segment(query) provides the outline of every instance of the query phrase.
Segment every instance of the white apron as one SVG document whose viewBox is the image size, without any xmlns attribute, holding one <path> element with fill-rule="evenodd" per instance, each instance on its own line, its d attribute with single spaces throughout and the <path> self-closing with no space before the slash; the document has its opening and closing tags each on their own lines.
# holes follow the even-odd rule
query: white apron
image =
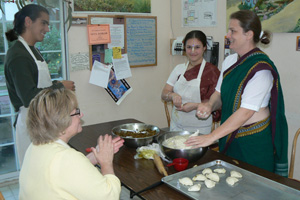
<svg viewBox="0 0 300 200">
<path fill-rule="evenodd" d="M 31 142 L 27 131 L 26 121 L 28 110 L 29 109 L 22 106 L 19 111 L 16 127 L 16 144 L 18 156 L 19 163 L 20 169 L 22 164 L 22 163 L 27 149 Z M 49 72 L 48 66 L 46 62 L 37 60 L 27 43 L 23 38 L 19 36 L 19 40 L 24 46 L 30 54 L 35 61 L 36 64 L 38 68 L 38 83 L 37 88 L 45 88 L 51 86 L 52 84 L 51 78 Z"/>
<path fill-rule="evenodd" d="M 170 127 L 170 131 L 181 131 L 186 130 L 184 131 L 194 132 L 199 130 L 201 134 L 207 134 L 211 132 L 212 120 L 212 115 L 206 120 L 198 119 L 196 116 L 196 110 L 189 112 L 178 111 L 175 106 L 173 106 Z M 190 81 L 187 81 L 184 76 L 184 74 L 189 64 L 187 63 L 183 72 L 180 76 L 178 81 L 174 84 L 173 91 L 181 96 L 182 100 L 182 104 L 190 102 L 201 103 L 200 88 L 202 74 L 205 67 L 206 61 L 203 59 L 197 78 Z"/>
</svg>

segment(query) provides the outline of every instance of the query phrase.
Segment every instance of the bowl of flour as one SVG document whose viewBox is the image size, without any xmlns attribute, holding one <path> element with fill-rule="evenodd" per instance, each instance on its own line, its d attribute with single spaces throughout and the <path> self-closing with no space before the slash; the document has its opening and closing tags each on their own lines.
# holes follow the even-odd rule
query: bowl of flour
<svg viewBox="0 0 300 200">
<path fill-rule="evenodd" d="M 161 150 L 168 158 L 172 160 L 176 158 L 185 158 L 192 162 L 197 160 L 201 158 L 206 152 L 208 148 L 209 147 L 199 147 L 195 148 L 188 146 L 187 147 L 184 143 L 188 138 L 194 134 L 194 133 L 187 131 L 171 131 L 160 135 L 157 139 L 158 142 Z M 199 135 L 201 134 L 200 132 Z"/>
</svg>

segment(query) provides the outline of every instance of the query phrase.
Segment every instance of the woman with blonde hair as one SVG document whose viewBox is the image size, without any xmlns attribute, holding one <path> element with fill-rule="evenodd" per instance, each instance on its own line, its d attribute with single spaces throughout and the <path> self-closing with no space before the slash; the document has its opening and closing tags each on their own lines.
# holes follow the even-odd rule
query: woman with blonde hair
<svg viewBox="0 0 300 200">
<path fill-rule="evenodd" d="M 92 152 L 86 157 L 81 153 L 69 147 L 67 143 L 73 136 L 82 131 L 81 120 L 83 116 L 78 107 L 78 103 L 75 94 L 70 90 L 62 88 L 58 89 L 47 88 L 40 92 L 30 103 L 27 122 L 28 131 L 32 142 L 28 148 L 25 155 L 23 166 L 20 173 L 20 191 L 19 195 L 20 200 L 34 200 L 73 199 L 83 199 L 87 200 L 102 199 L 119 199 L 121 188 L 120 180 L 115 176 L 113 168 L 113 156 L 123 144 L 124 140 L 119 137 L 113 139 L 110 135 L 100 136 L 97 142 L 98 144 L 96 148 L 92 148 Z M 94 165 L 98 163 L 101 167 L 101 174 Z"/>
</svg>

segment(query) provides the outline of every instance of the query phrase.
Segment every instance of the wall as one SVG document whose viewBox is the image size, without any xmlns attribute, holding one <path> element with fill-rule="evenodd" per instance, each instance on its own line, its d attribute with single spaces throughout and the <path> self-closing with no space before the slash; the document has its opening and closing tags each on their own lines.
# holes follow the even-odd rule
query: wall
<svg viewBox="0 0 300 200">
<path fill-rule="evenodd" d="M 161 91 L 167 79 L 170 72 L 170 60 L 171 56 L 169 55 L 170 27 L 170 18 L 169 1 L 162 1 L 154 0 L 152 3 L 152 16 L 157 16 L 157 32 L 158 36 L 157 41 L 158 46 L 157 51 L 157 66 L 132 68 L 131 67 L 132 77 L 126 79 L 133 90 L 118 107 L 109 95 L 103 88 L 89 84 L 90 71 L 86 70 L 74 72 L 71 72 L 70 79 L 75 81 L 76 85 L 76 91 L 79 101 L 81 110 L 85 115 L 83 119 L 85 125 L 127 118 L 134 118 L 146 123 L 148 123 L 162 127 L 166 127 L 167 123 L 164 111 L 164 107 L 160 97 Z M 69 32 L 69 54 L 81 52 L 88 52 L 87 37 L 86 27 L 78 26 L 72 26 Z M 85 15 L 76 14 L 80 17 Z"/>
<path fill-rule="evenodd" d="M 81 110 L 85 115 L 84 120 L 86 125 L 113 120 L 128 118 L 135 118 L 147 123 L 153 124 L 163 128 L 167 126 L 163 105 L 160 99 L 161 91 L 170 73 L 174 66 L 187 60 L 181 56 L 170 56 L 170 39 L 185 35 L 186 33 L 196 28 L 182 28 L 181 23 L 181 8 L 181 0 L 152 0 L 152 11 L 151 15 L 157 16 L 158 52 L 158 65 L 153 67 L 132 68 L 132 77 L 125 80 L 133 87 L 133 92 L 127 96 L 125 100 L 118 106 L 113 101 L 103 88 L 92 85 L 88 83 L 90 74 L 89 70 L 74 72 L 71 73 L 70 78 L 76 82 L 76 88 Z M 296 131 L 299 127 L 300 111 L 300 107 L 298 103 L 300 99 L 299 90 L 296 88 L 300 85 L 299 72 L 299 51 L 295 51 L 296 47 L 296 37 L 300 34 L 290 33 L 274 33 L 271 45 L 266 48 L 262 48 L 270 57 L 274 62 L 277 67 L 281 77 L 281 81 L 285 100 L 286 112 L 289 128 L 289 154 L 290 156 L 292 140 Z M 226 35 L 226 0 L 218 1 L 217 12 L 217 26 L 212 28 L 205 27 L 200 29 L 220 43 L 220 55 L 219 64 L 223 59 L 224 36 Z M 72 27 L 69 32 L 69 53 L 88 52 L 86 29 L 81 27 Z M 294 177 L 300 180 L 300 168 L 295 168 Z M 295 166 L 300 166 L 300 159 L 297 159 Z"/>
<path fill-rule="evenodd" d="M 300 107 L 298 103 L 300 100 L 299 90 L 298 88 L 300 84 L 300 74 L 299 65 L 300 51 L 296 51 L 296 37 L 300 35 L 300 33 L 273 33 L 272 43 L 267 48 L 259 47 L 268 54 L 275 64 L 280 74 L 281 82 L 284 95 L 286 113 L 289 129 L 289 156 L 290 158 L 293 138 L 298 128 L 300 128 L 299 124 L 300 116 Z M 214 41 L 220 42 L 220 55 L 219 62 L 220 64 L 224 58 L 224 37 L 227 33 L 226 20 L 226 0 L 218 1 L 217 10 L 217 26 L 212 28 L 205 27 L 200 29 L 208 36 L 213 36 Z M 188 32 L 197 28 L 182 28 L 181 23 L 181 15 L 176 14 L 181 11 L 181 0 L 172 1 L 172 20 L 173 34 L 174 32 L 173 38 L 180 36 L 184 36 Z M 298 158 L 295 162 L 294 178 L 300 180 L 300 160 L 298 155 Z M 184 58 L 177 58 L 172 64 L 174 66 L 179 63 L 183 62 Z M 299 146 L 296 155 L 300 154 Z M 219 69 L 221 67 L 219 63 Z"/>
</svg>

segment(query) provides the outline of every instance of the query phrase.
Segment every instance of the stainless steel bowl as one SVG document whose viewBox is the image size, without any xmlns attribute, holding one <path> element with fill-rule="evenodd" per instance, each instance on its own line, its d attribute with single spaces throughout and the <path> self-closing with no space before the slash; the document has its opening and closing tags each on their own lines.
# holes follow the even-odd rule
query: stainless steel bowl
<svg viewBox="0 0 300 200">
<path fill-rule="evenodd" d="M 174 149 L 163 146 L 162 143 L 169 138 L 176 136 L 183 135 L 189 135 L 193 133 L 186 131 L 175 131 L 173 132 L 167 132 L 158 136 L 157 140 L 162 151 L 168 158 L 172 160 L 176 158 L 185 158 L 192 162 L 197 160 L 201 158 L 206 152 L 208 148 L 209 147 L 201 147 L 193 149 Z"/>
<path fill-rule="evenodd" d="M 128 146 L 126 147 L 131 147 L 136 148 L 142 146 L 146 146 L 151 143 L 152 143 L 154 138 L 158 136 L 160 132 L 160 129 L 157 127 L 149 124 L 139 123 L 127 123 L 129 124 L 125 124 L 117 126 L 112 129 L 112 134 L 115 135 L 119 136 L 124 139 L 124 145 Z M 155 135 L 151 136 L 140 137 L 138 138 L 133 138 L 124 136 L 120 136 L 120 133 L 128 131 L 143 133 L 144 130 L 148 130 L 155 131 Z"/>
</svg>

